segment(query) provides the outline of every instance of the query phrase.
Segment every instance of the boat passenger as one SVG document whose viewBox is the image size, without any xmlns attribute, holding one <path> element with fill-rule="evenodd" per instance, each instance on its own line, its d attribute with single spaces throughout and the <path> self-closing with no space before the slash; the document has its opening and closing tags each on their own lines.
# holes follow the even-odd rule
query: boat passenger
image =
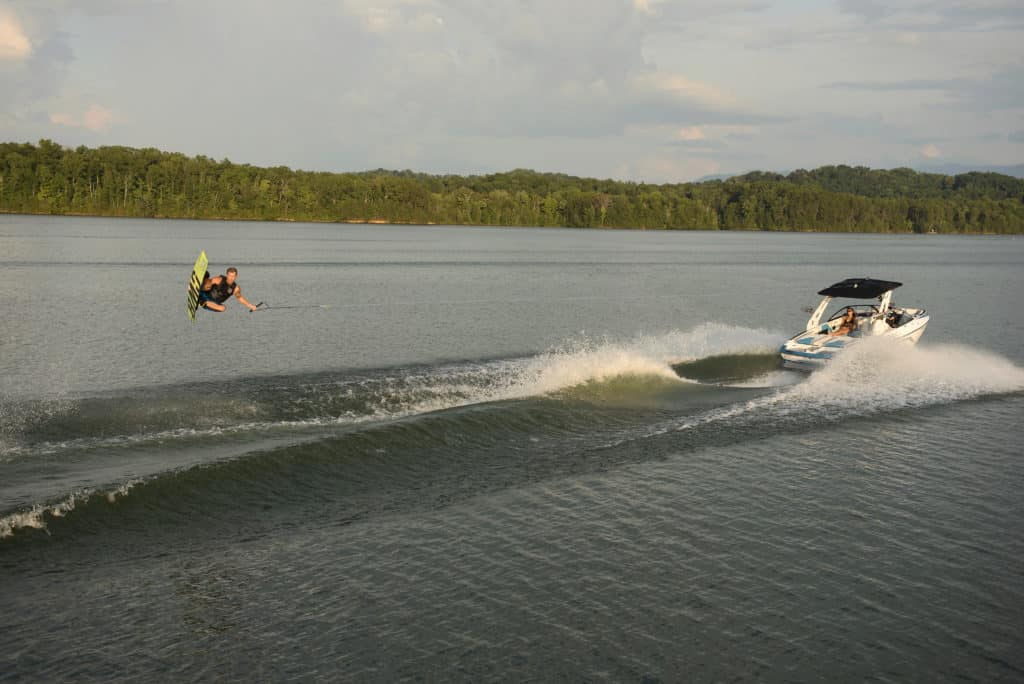
<svg viewBox="0 0 1024 684">
<path fill-rule="evenodd" d="M 848 335 L 855 330 L 857 326 L 856 313 L 852 307 L 847 307 L 841 323 L 837 329 L 829 334 L 833 336 Z"/>
</svg>

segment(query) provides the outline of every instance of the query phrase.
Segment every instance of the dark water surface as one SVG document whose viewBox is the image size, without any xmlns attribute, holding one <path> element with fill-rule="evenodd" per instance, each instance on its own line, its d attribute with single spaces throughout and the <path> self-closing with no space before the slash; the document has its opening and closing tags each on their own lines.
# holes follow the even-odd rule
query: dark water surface
<svg viewBox="0 0 1024 684">
<path fill-rule="evenodd" d="M 1024 239 L 982 237 L 695 233 L 191 222 L 0 216 L 0 681 L 104 680 L 597 681 L 1023 681 L 1024 673 Z M 862 344 L 811 377 L 780 370 L 775 350 L 805 320 L 816 291 L 840 278 L 865 275 L 899 280 L 898 303 L 928 308 L 933 321 L 917 349 Z M 184 311 L 185 281 L 199 248 L 207 250 L 214 273 L 234 264 L 245 296 L 273 307 L 250 315 L 236 302 L 189 325 Z"/>
</svg>

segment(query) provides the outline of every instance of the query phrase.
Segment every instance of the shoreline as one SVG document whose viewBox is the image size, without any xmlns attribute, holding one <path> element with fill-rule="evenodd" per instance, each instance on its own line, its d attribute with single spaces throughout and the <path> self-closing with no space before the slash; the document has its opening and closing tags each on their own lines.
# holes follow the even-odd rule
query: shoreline
<svg viewBox="0 0 1024 684">
<path fill-rule="evenodd" d="M 603 230 L 679 232 L 756 233 L 797 233 L 831 235 L 983 236 L 1011 236 L 1024 235 L 1024 231 L 1009 233 L 985 232 L 916 232 L 912 231 L 898 232 L 846 230 L 819 230 L 797 229 L 767 230 L 760 229 L 742 230 L 719 228 L 665 228 L 598 226 L 546 226 L 503 224 L 450 223 L 391 220 L 381 218 L 363 219 L 316 219 L 235 217 L 137 216 L 75 212 L 54 213 L 50 212 L 30 212 L 0 209 L 0 215 L 122 219 L 225 222 L 229 221 L 263 223 L 296 223 L 350 225 L 371 225 L 454 226 L 458 227 L 558 229 L 570 230 L 599 231 Z"/>
<path fill-rule="evenodd" d="M 107 218 L 118 219 L 202 221 L 220 221 L 305 223 L 344 224 L 406 225 L 442 225 L 436 222 L 392 221 L 380 218 L 366 219 L 345 219 L 331 220 L 327 219 L 263 218 L 210 216 L 200 217 L 156 215 L 152 216 L 131 216 L 115 214 L 111 214 L 76 212 L 65 212 L 57 213 L 40 211 L 36 212 L 19 211 L 0 208 L 0 215 L 42 216 L 65 217 Z"/>
</svg>

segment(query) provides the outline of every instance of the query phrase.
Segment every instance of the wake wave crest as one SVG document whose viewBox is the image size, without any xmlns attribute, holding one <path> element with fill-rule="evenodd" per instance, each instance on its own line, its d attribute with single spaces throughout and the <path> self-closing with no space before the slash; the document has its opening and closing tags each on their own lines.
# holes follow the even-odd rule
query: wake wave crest
<svg viewBox="0 0 1024 684">
<path fill-rule="evenodd" d="M 26 528 L 46 530 L 46 518 L 61 518 L 69 514 L 79 506 L 94 498 L 103 498 L 109 503 L 114 503 L 120 498 L 127 496 L 132 487 L 139 484 L 142 480 L 131 480 L 118 486 L 105 490 L 84 489 L 74 493 L 59 501 L 45 505 L 38 504 L 27 510 L 14 513 L 0 517 L 0 539 L 12 537 L 17 529 Z"/>
<path fill-rule="evenodd" d="M 673 331 L 658 335 L 641 335 L 626 341 L 576 339 L 534 357 L 393 371 L 375 375 L 280 379 L 262 383 L 256 388 L 243 384 L 227 388 L 231 403 L 205 397 L 196 403 L 188 401 L 197 388 L 181 388 L 138 396 L 90 400 L 75 407 L 62 400 L 59 411 L 33 405 L 31 416 L 18 415 L 17 428 L 26 426 L 42 439 L 16 440 L 13 445 L 0 443 L 0 462 L 76 448 L 106 453 L 112 449 L 178 442 L 231 438 L 232 434 L 260 432 L 275 433 L 291 430 L 308 435 L 311 428 L 387 421 L 436 411 L 484 403 L 553 396 L 582 385 L 597 385 L 621 378 L 652 378 L 660 382 L 685 382 L 672 370 L 672 364 L 713 355 L 762 352 L 775 347 L 782 336 L 767 331 L 710 323 L 688 331 Z M 133 484 L 194 463 L 163 460 L 149 472 L 131 471 L 133 480 L 129 484 L 93 482 L 86 489 L 0 517 L 0 538 L 11 536 L 19 528 L 46 529 L 46 519 L 61 517 L 97 497 L 112 502 L 128 494 Z"/>
<path fill-rule="evenodd" d="M 674 331 L 657 335 L 641 335 L 626 341 L 578 338 L 536 356 L 517 359 L 398 370 L 363 376 L 296 378 L 259 383 L 241 382 L 229 388 L 172 388 L 153 394 L 54 403 L 32 402 L 18 411 L 0 411 L 0 462 L 31 453 L 53 453 L 69 449 L 134 447 L 151 441 L 223 438 L 238 434 L 338 426 L 393 419 L 481 403 L 553 395 L 576 386 L 602 383 L 620 377 L 656 378 L 662 381 L 681 382 L 671 364 L 714 355 L 757 352 L 773 349 L 781 338 L 780 334 L 708 322 L 690 331 Z"/>
<path fill-rule="evenodd" d="M 710 356 L 763 352 L 775 349 L 783 336 L 772 332 L 707 322 L 690 331 L 674 331 L 659 335 L 640 335 L 626 342 L 578 340 L 527 361 L 502 398 L 519 398 L 553 393 L 588 383 L 603 382 L 617 377 L 644 376 L 680 381 L 672 365 Z"/>
</svg>

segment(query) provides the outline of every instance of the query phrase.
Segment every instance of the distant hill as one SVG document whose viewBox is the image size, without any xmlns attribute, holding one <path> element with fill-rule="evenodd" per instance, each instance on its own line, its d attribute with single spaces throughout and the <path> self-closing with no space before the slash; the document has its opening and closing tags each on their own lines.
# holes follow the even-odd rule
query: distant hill
<svg viewBox="0 0 1024 684">
<path fill-rule="evenodd" d="M 879 198 L 1007 199 L 1024 201 L 1024 180 L 1002 174 L 974 171 L 954 176 L 932 173 L 921 173 L 908 168 L 884 170 L 839 165 L 821 167 L 810 171 L 799 169 L 786 175 L 770 172 L 756 171 L 730 178 L 728 182 L 756 183 L 761 182 L 778 183 L 783 182 L 817 187 L 830 191 Z"/>
<path fill-rule="evenodd" d="M 996 173 L 1024 179 L 1024 164 L 1008 166 L 984 165 L 951 164 L 935 163 L 936 164 L 918 165 L 916 170 L 927 173 L 935 173 L 949 175 L 958 175 L 973 172 L 979 172 Z"/>
<path fill-rule="evenodd" d="M 581 227 L 916 233 L 1024 233 L 1024 180 L 1004 174 L 974 171 L 956 175 L 921 173 L 908 168 L 881 170 L 840 165 L 781 173 L 758 171 L 698 183 L 652 184 L 580 177 L 521 169 L 501 173 L 467 176 L 379 170 L 354 173 L 308 172 L 282 167 L 263 168 L 200 156 L 118 146 L 69 149 L 46 139 L 37 144 L 0 143 L 0 212 L 212 219 Z"/>
<path fill-rule="evenodd" d="M 714 181 L 723 181 L 733 177 L 741 174 L 729 173 L 723 174 L 716 174 L 703 176 L 692 182 L 697 183 L 702 183 Z"/>
<path fill-rule="evenodd" d="M 960 175 L 968 173 L 995 173 L 1016 178 L 1024 179 L 1024 164 L 1008 166 L 987 165 L 949 164 L 931 164 L 927 165 L 919 165 L 911 169 L 919 173 L 947 175 Z M 750 172 L 724 173 L 702 176 L 692 182 L 696 183 L 727 180 L 736 177 L 743 176 Z M 792 170 L 778 170 L 774 172 L 781 175 L 788 175 Z M 852 167 L 856 168 L 866 168 L 864 167 Z"/>
<path fill-rule="evenodd" d="M 923 165 L 917 165 L 911 169 L 917 172 L 922 173 L 946 175 L 960 175 L 973 172 L 988 173 L 996 173 L 1012 177 L 1024 179 L 1024 164 L 1008 166 L 986 165 L 952 164 L 935 163 Z M 741 173 L 724 173 L 702 176 L 692 182 L 698 183 L 726 180 L 735 177 L 742 176 L 749 172 Z M 776 170 L 776 173 L 783 175 L 789 174 L 792 170 Z"/>
</svg>

